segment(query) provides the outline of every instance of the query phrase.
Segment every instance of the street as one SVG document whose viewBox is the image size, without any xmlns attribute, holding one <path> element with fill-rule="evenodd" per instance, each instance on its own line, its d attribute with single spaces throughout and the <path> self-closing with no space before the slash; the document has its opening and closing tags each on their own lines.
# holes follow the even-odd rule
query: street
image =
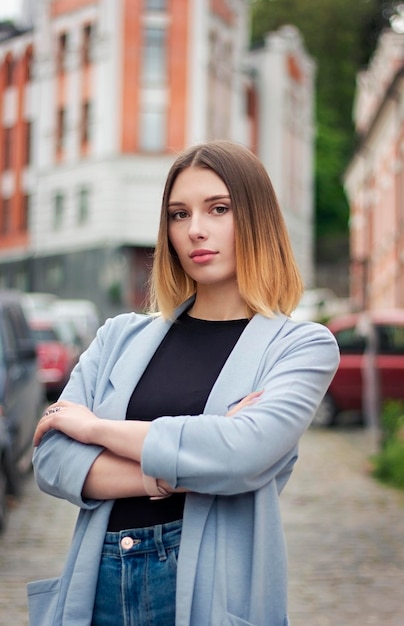
<svg viewBox="0 0 404 626">
<path fill-rule="evenodd" d="M 298 465 L 282 497 L 285 527 L 289 551 L 290 583 L 290 617 L 292 626 L 369 626 L 404 626 L 404 494 L 381 485 L 369 476 L 368 453 L 374 449 L 372 440 L 360 429 L 332 432 L 312 429 L 303 437 Z"/>
<path fill-rule="evenodd" d="M 290 572 L 290 617 L 292 626 L 346 626 L 351 623 L 360 626 L 402 626 L 404 622 L 404 494 L 380 485 L 369 476 L 367 459 L 371 446 L 365 432 L 359 429 L 344 429 L 333 431 L 310 429 L 302 439 L 300 457 L 293 475 L 282 497 L 282 506 L 289 552 Z M 40 493 L 31 476 L 27 480 L 22 501 L 11 511 L 8 528 L 0 540 L 0 626 L 27 626 L 25 583 L 30 580 L 58 575 L 68 546 L 76 512 L 73 506 Z"/>
</svg>

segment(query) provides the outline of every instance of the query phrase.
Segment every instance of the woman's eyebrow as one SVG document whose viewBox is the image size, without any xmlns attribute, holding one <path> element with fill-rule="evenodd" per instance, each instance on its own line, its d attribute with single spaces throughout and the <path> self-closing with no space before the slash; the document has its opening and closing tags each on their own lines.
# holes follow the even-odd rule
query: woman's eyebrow
<svg viewBox="0 0 404 626">
<path fill-rule="evenodd" d="M 167 206 L 170 207 L 181 206 L 185 206 L 185 203 L 178 201 L 170 201 Z"/>
<path fill-rule="evenodd" d="M 206 202 L 210 202 L 223 199 L 227 199 L 230 200 L 230 195 L 226 194 L 218 194 L 220 195 L 215 195 L 207 198 L 203 201 Z"/>
<path fill-rule="evenodd" d="M 218 194 L 220 195 L 216 195 L 206 198 L 204 201 L 205 203 L 212 202 L 225 199 L 230 200 L 230 195 L 226 194 Z M 173 207 L 184 206 L 187 204 L 186 203 L 179 201 L 171 201 L 167 204 L 168 208 Z"/>
</svg>

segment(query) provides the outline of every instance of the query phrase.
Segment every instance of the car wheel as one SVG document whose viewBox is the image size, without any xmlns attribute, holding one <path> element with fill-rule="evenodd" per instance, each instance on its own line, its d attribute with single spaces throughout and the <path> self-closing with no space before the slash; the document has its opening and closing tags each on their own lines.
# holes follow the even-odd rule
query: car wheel
<svg viewBox="0 0 404 626">
<path fill-rule="evenodd" d="M 0 458 L 0 533 L 5 529 L 7 516 L 7 479 L 3 462 L 3 459 Z"/>
<path fill-rule="evenodd" d="M 312 421 L 312 425 L 316 427 L 330 427 L 335 425 L 337 420 L 337 408 L 334 401 L 328 392 L 324 397 Z"/>
</svg>

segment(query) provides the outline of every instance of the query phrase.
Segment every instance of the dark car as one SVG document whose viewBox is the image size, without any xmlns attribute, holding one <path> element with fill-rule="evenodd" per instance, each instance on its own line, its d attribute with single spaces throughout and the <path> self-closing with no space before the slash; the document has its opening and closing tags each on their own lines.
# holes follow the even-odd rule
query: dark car
<svg viewBox="0 0 404 626">
<path fill-rule="evenodd" d="M 7 500 L 9 493 L 9 477 L 10 455 L 10 443 L 4 420 L 0 417 L 0 534 L 5 527 L 7 515 Z"/>
<path fill-rule="evenodd" d="M 334 318 L 327 323 L 328 328 L 332 331 L 339 345 L 341 356 L 340 365 L 314 420 L 315 424 L 330 426 L 337 423 L 340 413 L 344 411 L 357 411 L 363 417 L 364 378 L 371 358 L 374 353 L 374 379 L 378 388 L 378 395 L 381 402 L 390 399 L 404 400 L 404 310 L 395 309 L 354 313 Z"/>
<path fill-rule="evenodd" d="M 34 339 L 21 305 L 21 295 L 17 291 L 0 291 L 0 418 L 2 426 L 0 430 L 0 448 L 2 456 L 2 461 L 7 479 L 8 489 L 10 493 L 18 494 L 19 476 L 31 466 L 32 444 L 33 434 L 44 405 L 44 388 L 38 377 L 37 353 Z"/>
</svg>

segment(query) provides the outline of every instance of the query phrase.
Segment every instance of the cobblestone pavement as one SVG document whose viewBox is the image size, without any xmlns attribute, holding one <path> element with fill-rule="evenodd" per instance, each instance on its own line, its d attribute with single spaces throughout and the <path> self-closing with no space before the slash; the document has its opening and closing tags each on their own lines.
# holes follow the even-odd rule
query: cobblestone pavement
<svg viewBox="0 0 404 626">
<path fill-rule="evenodd" d="M 289 554 L 289 607 L 292 626 L 404 626 L 404 494 L 381 485 L 370 478 L 368 456 L 375 448 L 371 438 L 361 430 L 333 432 L 312 429 L 303 437 L 296 469 L 282 497 L 282 503 Z"/>
<path fill-rule="evenodd" d="M 27 478 L 21 502 L 10 511 L 7 528 L 4 534 L 0 536 L 0 626 L 28 626 L 26 594 L 26 583 L 31 580 L 53 577 L 59 575 L 70 540 L 77 509 L 64 501 L 50 497 L 38 490 L 32 474 Z"/>
<path fill-rule="evenodd" d="M 379 485 L 368 474 L 367 458 L 372 446 L 362 430 L 325 431 L 312 429 L 302 439 L 299 462 L 282 498 L 282 505 L 289 552 L 290 572 L 290 616 L 292 626 L 404 626 L 404 495 Z M 59 574 L 72 532 L 76 511 L 73 506 L 40 493 L 31 476 L 27 480 L 22 501 L 11 511 L 8 528 L 0 538 L 0 626 L 28 626 L 25 586 L 28 580 L 51 577 Z"/>
</svg>

